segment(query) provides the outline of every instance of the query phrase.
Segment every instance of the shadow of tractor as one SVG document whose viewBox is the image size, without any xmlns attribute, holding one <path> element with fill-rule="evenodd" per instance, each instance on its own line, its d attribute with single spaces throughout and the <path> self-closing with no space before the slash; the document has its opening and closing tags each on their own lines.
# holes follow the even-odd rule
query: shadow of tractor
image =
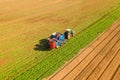
<svg viewBox="0 0 120 80">
<path fill-rule="evenodd" d="M 50 51 L 49 44 L 48 45 L 48 40 L 46 39 L 43 39 L 39 40 L 39 43 L 35 45 L 35 46 L 34 50 L 39 51 Z"/>
</svg>

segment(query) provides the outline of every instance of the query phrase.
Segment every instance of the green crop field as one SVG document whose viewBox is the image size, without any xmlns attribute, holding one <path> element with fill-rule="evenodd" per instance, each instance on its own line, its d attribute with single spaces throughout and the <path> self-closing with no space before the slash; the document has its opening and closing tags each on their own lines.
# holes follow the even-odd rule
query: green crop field
<svg viewBox="0 0 120 80">
<path fill-rule="evenodd" d="M 36 1 L 30 0 L 18 1 L 20 0 L 13 0 L 9 1 L 5 0 L 7 1 L 0 1 L 0 11 L 1 9 L 0 16 L 0 69 L 0 80 L 7 80 L 5 79 L 12 80 L 12 79 L 19 80 L 29 80 L 40 79 L 40 80 L 49 76 L 53 73 L 61 66 L 77 54 L 78 51 L 83 48 L 93 40 L 116 20 L 120 17 L 120 7 L 119 0 L 110 0 L 112 1 L 106 0 L 107 1 L 101 0 L 86 0 L 82 1 L 78 0 L 73 1 L 71 0 L 58 0 L 51 2 L 53 1 L 48 0 L 44 1 L 40 0 Z M 53 32 L 58 31 L 63 32 L 66 28 L 70 28 L 74 29 L 77 33 L 75 37 L 71 39 L 64 45 L 61 48 L 53 50 L 50 51 L 48 47 L 46 46 L 45 39 L 46 38 Z"/>
</svg>

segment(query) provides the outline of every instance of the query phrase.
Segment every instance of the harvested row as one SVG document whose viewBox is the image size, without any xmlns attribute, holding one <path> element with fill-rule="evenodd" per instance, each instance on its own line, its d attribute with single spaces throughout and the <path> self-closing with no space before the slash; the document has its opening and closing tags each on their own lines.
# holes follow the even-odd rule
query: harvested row
<svg viewBox="0 0 120 80">
<path fill-rule="evenodd" d="M 76 36 L 70 40 L 69 39 L 68 43 L 63 46 L 59 49 L 54 51 L 47 57 L 43 60 L 31 68 L 27 70 L 21 74 L 14 78 L 17 80 L 22 79 L 38 79 L 40 80 L 44 78 L 45 77 L 46 77 L 51 74 L 56 70 L 67 61 L 75 55 L 76 55 L 76 53 L 86 45 L 92 41 L 96 37 L 107 28 L 120 16 L 119 11 L 119 7 L 112 12 L 108 14 L 104 17 L 92 25 L 87 28 L 89 29 L 87 29 L 82 32 L 81 32 Z M 77 46 L 77 47 L 74 46 L 78 45 Z M 71 52 L 70 50 L 71 48 Z"/>
<path fill-rule="evenodd" d="M 119 80 L 119 77 L 118 77 L 116 78 L 116 76 L 114 77 L 113 74 L 115 75 L 115 72 L 117 76 L 118 75 L 120 62 L 120 46 L 119 48 L 120 42 L 120 20 L 118 21 L 101 35 L 92 43 L 85 49 L 81 52 L 72 60 L 57 72 L 49 78 L 47 79 L 50 80 L 74 80 L 72 79 L 79 80 L 98 80 L 96 79 L 105 80 L 110 80 L 111 78 L 115 78 L 118 80 Z"/>
<path fill-rule="evenodd" d="M 102 26 L 104 27 L 99 27 L 99 25 L 107 25 L 105 26 L 112 24 L 119 16 L 119 12 L 120 11 L 116 10 L 112 12 L 111 11 L 116 8 L 119 4 L 120 0 L 106 0 L 102 1 L 98 0 L 74 0 L 76 1 L 70 0 L 58 0 L 54 1 L 48 0 L 39 0 L 35 1 L 31 0 L 26 0 L 22 1 L 18 0 L 4 0 L 0 1 L 0 79 L 2 80 L 6 80 L 6 79 L 10 80 L 14 78 L 22 80 L 26 80 L 30 79 L 30 80 L 38 78 L 41 79 L 50 75 L 51 74 L 70 59 L 77 54 L 78 50 L 83 48 L 94 39 L 103 31 L 108 27 Z M 65 45 L 59 49 L 58 50 L 50 51 L 45 48 L 44 45 L 42 46 L 37 47 L 36 44 L 41 45 L 41 41 L 54 31 L 58 31 L 62 32 L 63 29 L 64 31 L 67 27 L 72 28 L 77 32 L 80 32 L 76 37 L 71 40 Z M 109 14 L 105 13 L 110 12 L 110 16 L 111 15 L 114 15 L 114 17 L 109 16 Z M 91 33 L 94 35 L 89 35 L 89 32 Z M 103 16 L 103 18 L 99 19 L 99 18 Z M 96 27 L 92 26 L 96 24 Z M 79 36 L 79 35 L 83 35 L 84 36 Z M 110 19 L 109 21 L 106 19 Z M 37 50 L 34 48 L 38 48 Z M 93 27 L 92 29 L 90 28 Z M 99 28 L 100 30 L 97 29 Z"/>
<path fill-rule="evenodd" d="M 110 11 L 111 11 L 113 6 L 117 6 L 119 0 L 115 0 L 100 2 L 99 4 L 99 0 L 95 0 L 93 1 L 87 0 L 84 2 L 80 0 L 73 1 L 65 0 L 56 0 L 59 2 L 47 0 L 43 1 L 39 0 L 38 1 L 28 0 L 21 1 L 17 0 L 6 0 L 9 2 L 0 3 L 0 11 L 1 9 L 0 16 L 0 42 L 0 47 L 1 45 L 0 49 L 0 61 L 2 65 L 0 65 L 1 66 L 0 70 L 0 74 L 2 74 L 2 76 L 0 76 L 0 79 L 10 79 L 20 74 L 25 72 L 27 70 L 40 62 L 45 59 L 48 55 L 52 54 L 52 51 L 47 51 L 45 48 L 45 51 L 41 50 L 42 49 L 34 50 L 36 44 L 39 44 L 39 40 L 45 38 L 50 34 L 55 31 L 61 31 L 66 29 L 66 27 L 73 28 L 77 32 L 81 31 L 89 25 L 100 18 L 101 16 Z M 103 7 L 99 7 L 99 5 L 105 3 Z M 5 62 L 1 62 L 6 59 L 7 59 Z M 96 9 L 93 9 L 95 5 Z M 84 3 L 89 3 L 87 4 L 82 4 Z M 41 47 L 44 48 L 44 46 Z"/>
</svg>

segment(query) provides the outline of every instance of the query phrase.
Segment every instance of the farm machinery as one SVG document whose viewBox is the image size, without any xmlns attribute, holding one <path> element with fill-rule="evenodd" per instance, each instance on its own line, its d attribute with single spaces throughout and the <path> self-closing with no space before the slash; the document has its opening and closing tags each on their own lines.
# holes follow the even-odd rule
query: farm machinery
<svg viewBox="0 0 120 80">
<path fill-rule="evenodd" d="M 46 40 L 48 40 L 48 42 L 50 49 L 53 49 L 58 48 L 67 42 L 65 41 L 67 40 L 74 36 L 75 34 L 75 32 L 71 29 L 66 29 L 66 30 L 62 35 L 60 32 L 56 32 L 52 33 L 50 37 Z"/>
</svg>

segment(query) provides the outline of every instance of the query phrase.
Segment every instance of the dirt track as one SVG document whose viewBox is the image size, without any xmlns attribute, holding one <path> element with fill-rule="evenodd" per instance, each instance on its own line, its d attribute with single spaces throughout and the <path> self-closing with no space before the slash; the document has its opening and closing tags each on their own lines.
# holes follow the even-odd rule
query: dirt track
<svg viewBox="0 0 120 80">
<path fill-rule="evenodd" d="M 120 80 L 120 46 L 119 48 L 120 42 L 120 20 L 119 20 L 115 23 L 108 29 L 103 33 L 95 40 L 83 50 L 76 56 L 70 61 L 61 68 L 54 74 L 47 79 L 48 80 L 74 80 L 72 79 L 79 80 L 111 80 Z"/>
</svg>

